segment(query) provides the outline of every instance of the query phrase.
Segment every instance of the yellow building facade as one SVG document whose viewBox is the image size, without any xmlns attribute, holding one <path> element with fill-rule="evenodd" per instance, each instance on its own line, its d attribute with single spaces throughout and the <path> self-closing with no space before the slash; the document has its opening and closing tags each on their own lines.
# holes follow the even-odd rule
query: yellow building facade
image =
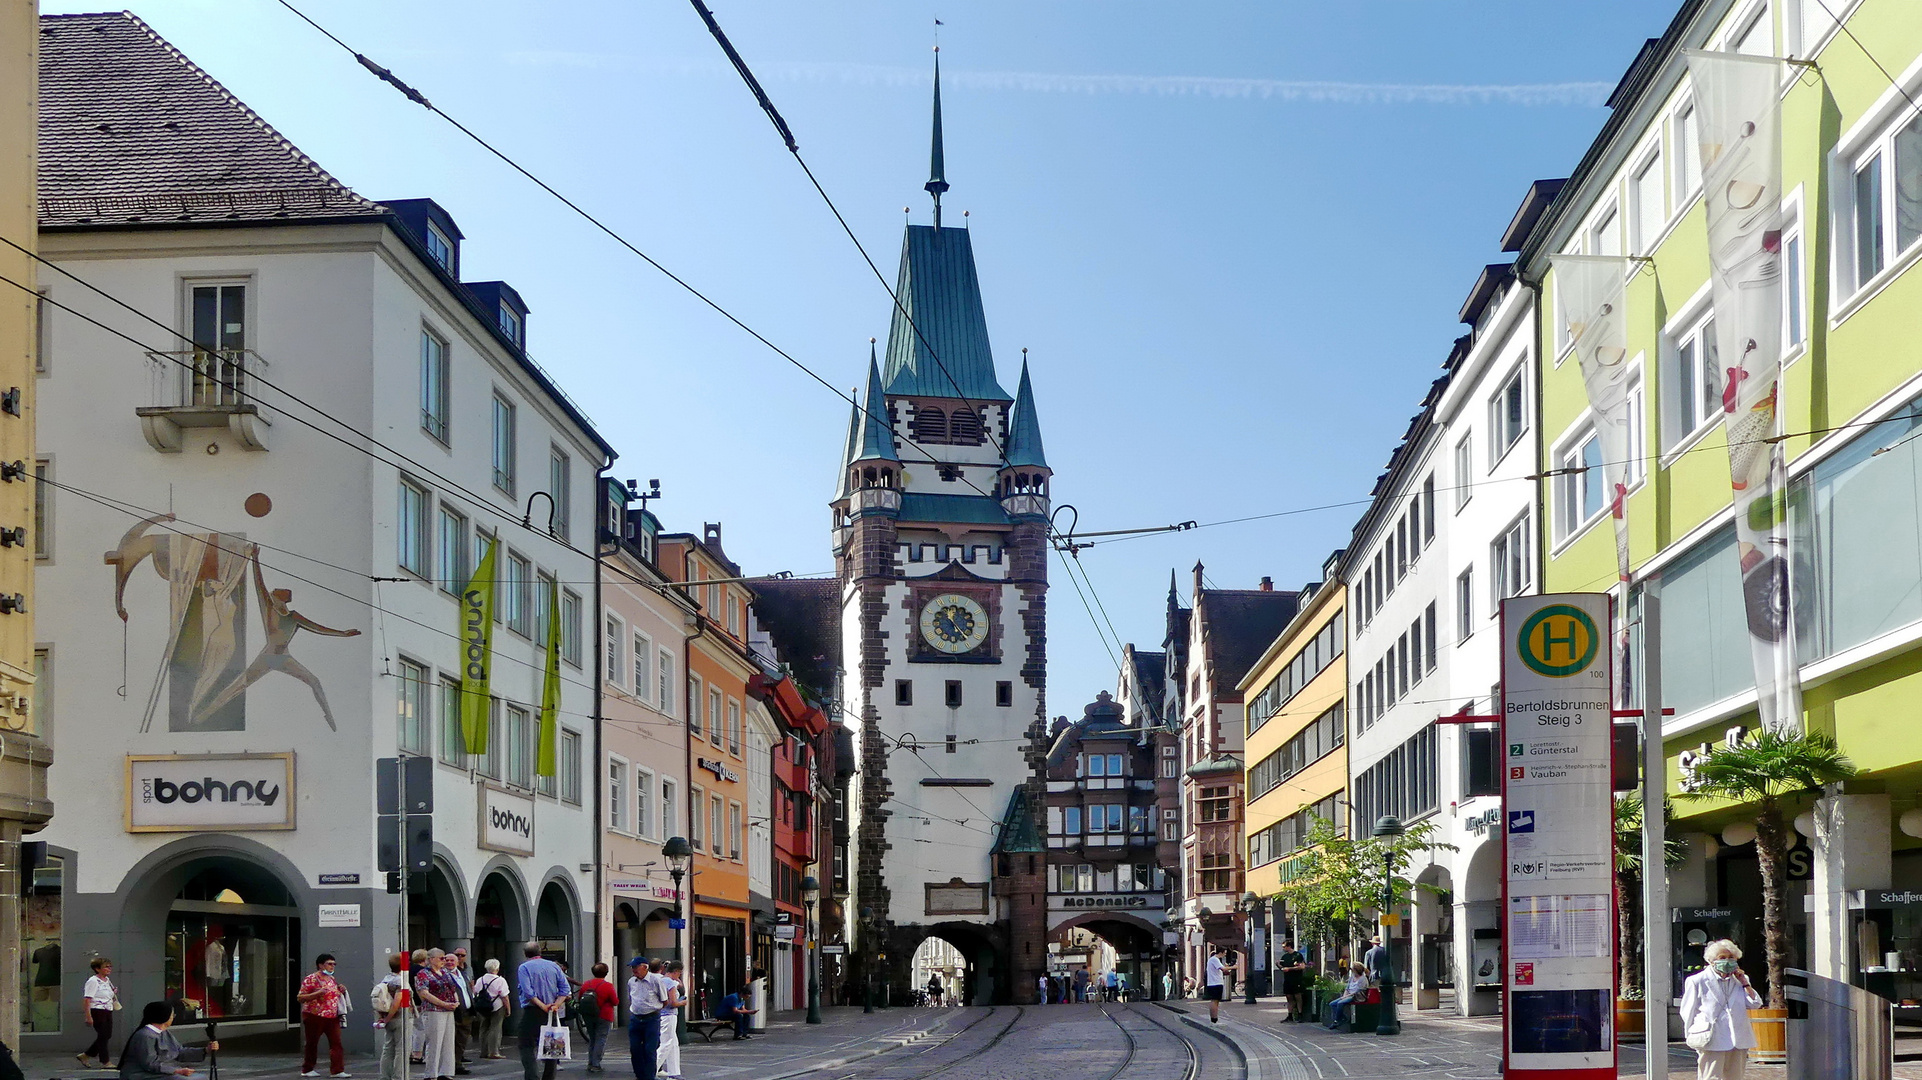
<svg viewBox="0 0 1922 1080">
<path fill-rule="evenodd" d="M 38 16 L 37 0 L 6 0 L 0 7 L 0 240 L 0 314 L 0 481 L 0 529 L 8 530 L 0 544 L 0 959 L 0 1041 L 17 1046 L 22 1014 L 21 957 L 24 923 L 39 916 L 35 899 L 45 873 L 23 861 L 22 837 L 50 819 L 45 768 L 51 759 L 50 734 L 34 707 L 35 659 L 32 586 L 39 530 L 32 408 L 39 343 L 35 264 L 36 220 Z"/>
<path fill-rule="evenodd" d="M 1245 717 L 1247 889 L 1258 897 L 1272 897 L 1301 862 L 1303 844 L 1317 816 L 1344 828 L 1348 823 L 1346 728 L 1346 589 L 1336 580 L 1303 588 L 1297 615 L 1249 671 L 1239 688 L 1246 704 Z M 1286 911 L 1268 910 L 1272 941 L 1290 936 Z"/>
</svg>

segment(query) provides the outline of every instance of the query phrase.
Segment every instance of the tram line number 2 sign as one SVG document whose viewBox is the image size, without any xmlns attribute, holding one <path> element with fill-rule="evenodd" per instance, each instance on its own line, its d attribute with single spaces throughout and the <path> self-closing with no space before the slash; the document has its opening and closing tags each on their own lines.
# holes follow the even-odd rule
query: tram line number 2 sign
<svg viewBox="0 0 1922 1080">
<path fill-rule="evenodd" d="M 1610 597 L 1583 593 L 1517 597 L 1502 601 L 1502 743 L 1504 747 L 1502 839 L 1503 860 L 1504 1069 L 1507 1080 L 1600 1078 L 1616 1076 L 1616 1043 L 1613 1018 L 1616 935 L 1614 931 L 1611 742 L 1613 700 Z"/>
</svg>

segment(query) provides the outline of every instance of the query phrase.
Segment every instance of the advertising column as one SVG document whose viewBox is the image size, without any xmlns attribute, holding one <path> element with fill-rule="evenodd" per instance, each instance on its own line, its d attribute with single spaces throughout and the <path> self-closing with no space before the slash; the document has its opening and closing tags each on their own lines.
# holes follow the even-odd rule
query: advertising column
<svg viewBox="0 0 1922 1080">
<path fill-rule="evenodd" d="M 1503 918 L 1504 964 L 1504 1067 L 1507 1080 L 1600 1078 L 1616 1076 L 1613 1012 L 1615 957 L 1610 749 L 1612 688 L 1609 655 L 1610 598 L 1604 593 L 1517 597 L 1502 602 L 1502 654 L 1505 838 Z"/>
</svg>

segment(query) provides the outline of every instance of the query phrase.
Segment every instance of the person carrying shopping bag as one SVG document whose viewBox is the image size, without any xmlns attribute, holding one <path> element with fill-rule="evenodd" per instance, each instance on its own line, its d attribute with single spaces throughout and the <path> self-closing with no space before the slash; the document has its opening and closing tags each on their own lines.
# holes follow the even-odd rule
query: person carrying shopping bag
<svg viewBox="0 0 1922 1080">
<path fill-rule="evenodd" d="M 1764 1004 L 1738 965 L 1743 952 L 1732 942 L 1725 939 L 1708 943 L 1702 952 L 1708 967 L 1686 979 L 1679 1008 L 1687 1044 L 1698 1053 L 1697 1080 L 1743 1080 L 1749 1050 L 1757 1045 L 1748 1011 Z"/>
</svg>

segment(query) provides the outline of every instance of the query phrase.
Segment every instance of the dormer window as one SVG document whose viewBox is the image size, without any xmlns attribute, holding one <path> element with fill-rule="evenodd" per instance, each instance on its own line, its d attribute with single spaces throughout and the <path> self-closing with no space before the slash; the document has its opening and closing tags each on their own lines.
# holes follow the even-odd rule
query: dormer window
<svg viewBox="0 0 1922 1080">
<path fill-rule="evenodd" d="M 523 317 L 506 302 L 502 302 L 499 307 L 499 328 L 517 345 L 524 345 L 524 326 Z"/>
<path fill-rule="evenodd" d="M 450 274 L 455 273 L 454 256 L 455 251 L 453 243 L 439 226 L 430 220 L 426 228 L 426 246 L 429 256 Z"/>
</svg>

